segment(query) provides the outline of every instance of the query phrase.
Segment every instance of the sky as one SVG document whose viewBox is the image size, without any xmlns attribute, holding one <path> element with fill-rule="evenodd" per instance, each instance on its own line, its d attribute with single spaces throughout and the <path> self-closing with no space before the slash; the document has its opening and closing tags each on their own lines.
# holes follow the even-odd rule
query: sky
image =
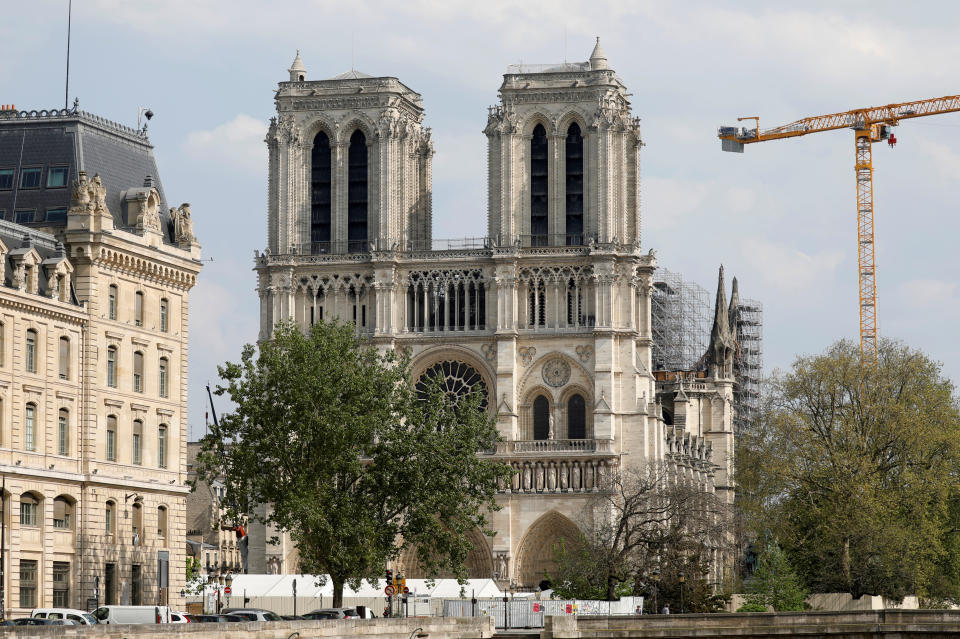
<svg viewBox="0 0 960 639">
<path fill-rule="evenodd" d="M 739 278 L 742 295 L 764 303 L 764 368 L 787 368 L 798 355 L 822 352 L 838 338 L 858 339 L 857 255 L 853 133 L 843 130 L 748 146 L 742 155 L 721 152 L 715 129 L 755 115 L 764 128 L 814 115 L 960 93 L 956 61 L 960 59 L 960 5 L 946 2 L 650 2 L 642 0 L 408 1 L 112 0 L 76 0 L 73 4 L 69 97 L 78 97 L 82 109 L 134 127 L 141 105 L 156 113 L 148 128 L 169 205 L 189 202 L 206 263 L 190 298 L 189 434 L 202 436 L 206 409 L 205 383 L 217 381 L 217 364 L 238 360 L 242 345 L 256 340 L 259 321 L 252 252 L 266 246 L 266 125 L 274 111 L 273 94 L 299 48 L 310 79 L 324 79 L 353 68 L 369 74 L 395 76 L 422 95 L 436 147 L 433 178 L 435 239 L 484 235 L 486 225 L 485 109 L 494 103 L 507 64 L 587 60 L 598 35 L 610 63 L 631 91 L 633 114 L 641 118 L 646 146 L 642 154 L 643 250 L 655 248 L 659 264 L 713 291 L 719 264 Z M 960 381 L 960 269 L 957 264 L 960 113 L 905 121 L 895 132 L 898 146 L 874 145 L 879 327 L 882 336 L 900 339 L 942 363 L 945 375 Z M 65 88 L 67 0 L 9 3 L 0 22 L 0 103 L 31 109 L 62 107 Z"/>
</svg>

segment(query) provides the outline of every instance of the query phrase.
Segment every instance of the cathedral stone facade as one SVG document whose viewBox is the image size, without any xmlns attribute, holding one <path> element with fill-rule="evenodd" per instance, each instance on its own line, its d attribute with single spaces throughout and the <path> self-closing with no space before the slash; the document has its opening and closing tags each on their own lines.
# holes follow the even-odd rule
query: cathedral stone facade
<svg viewBox="0 0 960 639">
<path fill-rule="evenodd" d="M 269 235 L 267 248 L 255 258 L 261 309 L 261 339 L 268 339 L 277 321 L 291 319 L 305 326 L 322 319 L 347 321 L 379 347 L 404 349 L 411 353 L 414 377 L 439 376 L 453 393 L 465 387 L 481 387 L 503 440 L 495 453 L 515 470 L 497 497 L 502 509 L 493 514 L 494 538 L 475 534 L 469 569 L 472 577 L 492 577 L 522 587 L 535 587 L 551 566 L 553 541 L 576 534 L 578 516 L 609 474 L 649 462 L 668 462 L 679 476 L 701 483 L 731 502 L 733 464 L 731 340 L 725 300 L 718 299 L 718 348 L 707 354 L 709 370 L 685 375 L 651 370 L 651 286 L 657 259 L 641 246 L 640 155 L 643 144 L 638 119 L 632 116 L 627 88 L 609 65 L 598 42 L 588 62 L 509 67 L 483 131 L 488 140 L 488 233 L 485 239 L 440 246 L 432 240 L 431 166 L 433 147 L 420 95 L 393 77 L 373 77 L 353 71 L 325 80 L 309 80 L 299 53 L 276 94 L 277 114 L 269 128 Z M 418 577 L 414 549 L 399 557 L 398 568 L 408 577 Z"/>
</svg>

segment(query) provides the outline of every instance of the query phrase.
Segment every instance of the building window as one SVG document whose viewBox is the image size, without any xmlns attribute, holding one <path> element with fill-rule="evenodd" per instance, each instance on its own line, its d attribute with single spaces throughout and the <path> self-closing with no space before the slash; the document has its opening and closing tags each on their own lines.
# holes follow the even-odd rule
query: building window
<svg viewBox="0 0 960 639">
<path fill-rule="evenodd" d="M 538 124 L 534 129 L 531 141 L 531 176 L 530 191 L 531 195 L 530 210 L 530 230 L 532 246 L 544 246 L 548 244 L 548 143 L 545 129 L 542 124 Z"/>
<path fill-rule="evenodd" d="M 135 546 L 142 544 L 143 525 L 142 506 L 138 503 L 134 503 L 132 508 L 133 512 L 132 522 L 133 544 Z"/>
<path fill-rule="evenodd" d="M 167 379 L 168 365 L 168 358 L 162 357 L 159 362 L 158 379 L 158 388 L 160 397 L 166 398 L 168 395 Z"/>
<path fill-rule="evenodd" d="M 59 608 L 70 608 L 69 588 L 70 582 L 70 562 L 53 562 L 52 583 L 53 581 L 53 606 Z"/>
<path fill-rule="evenodd" d="M 0 190 L 11 190 L 13 187 L 15 169 L 11 168 L 0 168 Z"/>
<path fill-rule="evenodd" d="M 36 364 L 37 332 L 31 328 L 25 332 L 26 335 L 25 368 L 27 372 L 36 373 Z"/>
<path fill-rule="evenodd" d="M 4 366 L 5 356 L 5 325 L 0 321 L 0 367 Z"/>
<path fill-rule="evenodd" d="M 139 327 L 143 326 L 143 315 L 144 295 L 142 291 L 137 291 L 135 297 L 135 325 Z"/>
<path fill-rule="evenodd" d="M 15 211 L 15 222 L 19 224 L 32 224 L 35 220 L 35 209 L 21 209 Z"/>
<path fill-rule="evenodd" d="M 39 503 L 36 497 L 28 493 L 24 493 L 20 499 L 20 523 L 22 527 L 39 527 L 38 518 Z"/>
<path fill-rule="evenodd" d="M 141 455 L 142 447 L 141 443 L 142 439 L 143 422 L 139 419 L 133 421 L 133 439 L 132 443 L 133 447 L 133 463 L 138 465 L 142 463 Z"/>
<path fill-rule="evenodd" d="M 70 367 L 70 341 L 68 337 L 60 337 L 59 342 L 59 375 L 60 379 L 69 379 Z"/>
<path fill-rule="evenodd" d="M 161 299 L 160 304 L 160 328 L 161 332 L 168 332 L 168 313 L 169 307 L 167 299 Z"/>
<path fill-rule="evenodd" d="M 134 392 L 143 393 L 143 353 L 138 351 L 134 353 L 133 372 L 133 388 Z"/>
<path fill-rule="evenodd" d="M 41 186 L 42 167 L 30 167 L 28 168 L 22 168 L 21 170 L 20 189 L 35 189 Z"/>
<path fill-rule="evenodd" d="M 69 429 L 69 412 L 65 409 L 60 409 L 58 417 L 58 445 L 57 449 L 59 455 L 67 455 L 68 451 L 69 437 L 68 439 Z"/>
<path fill-rule="evenodd" d="M 116 367 L 117 349 L 113 345 L 107 348 L 107 386 L 114 388 L 117 386 L 116 373 Z"/>
<path fill-rule="evenodd" d="M 48 168 L 46 188 L 61 188 L 67 186 L 67 181 L 68 167 L 62 166 L 53 166 Z"/>
<path fill-rule="evenodd" d="M 142 566 L 137 564 L 131 564 L 131 605 L 137 606 L 142 605 Z"/>
<path fill-rule="evenodd" d="M 115 285 L 110 285 L 108 291 L 108 318 L 111 320 L 117 320 L 118 287 Z"/>
<path fill-rule="evenodd" d="M 115 416 L 111 415 L 107 417 L 106 448 L 106 459 L 109 461 L 116 461 L 116 440 L 117 420 Z"/>
<path fill-rule="evenodd" d="M 164 506 L 159 506 L 158 509 L 158 538 L 166 540 L 167 520 L 167 508 Z"/>
<path fill-rule="evenodd" d="M 549 431 L 550 409 L 549 402 L 545 396 L 539 394 L 533 402 L 533 440 L 545 440 L 549 438 Z"/>
<path fill-rule="evenodd" d="M 26 450 L 31 451 L 36 450 L 36 442 L 35 438 L 36 430 L 36 408 L 34 404 L 27 404 L 25 408 L 24 431 L 24 445 Z"/>
<path fill-rule="evenodd" d="M 583 245 L 583 140 L 578 123 L 572 123 L 568 129 L 565 148 L 566 168 L 566 220 L 566 245 Z"/>
<path fill-rule="evenodd" d="M 568 417 L 568 439 L 586 439 L 586 408 L 584 398 L 579 394 L 575 394 L 569 398 L 567 407 Z"/>
<path fill-rule="evenodd" d="M 48 209 L 46 215 L 46 222 L 62 222 L 66 220 L 67 209 L 63 208 L 57 208 L 53 209 Z"/>
<path fill-rule="evenodd" d="M 19 606 L 22 608 L 34 608 L 37 604 L 37 561 L 21 559 L 19 562 L 19 568 L 20 572 L 19 579 Z"/>
<path fill-rule="evenodd" d="M 116 564 L 112 563 L 105 564 L 104 577 L 104 605 L 116 605 L 116 586 L 117 582 L 116 575 Z"/>
<path fill-rule="evenodd" d="M 331 210 L 332 196 L 331 149 L 328 135 L 321 131 L 315 136 L 312 149 L 311 200 L 311 229 L 312 253 L 324 253 L 328 251 L 331 238 Z"/>
<path fill-rule="evenodd" d="M 353 252 L 361 252 L 367 250 L 368 185 L 368 153 L 365 135 L 362 131 L 357 130 L 351 135 L 348 156 L 348 251 Z"/>
<path fill-rule="evenodd" d="M 72 529 L 73 504 L 63 496 L 58 496 L 54 501 L 53 527 L 56 529 L 67 530 Z"/>
<path fill-rule="evenodd" d="M 161 468 L 167 468 L 167 426 L 162 424 L 158 430 L 158 466 Z"/>
<path fill-rule="evenodd" d="M 107 536 L 112 536 L 115 531 L 115 521 L 114 517 L 115 513 L 115 507 L 113 501 L 108 501 L 105 505 L 105 510 L 104 531 Z"/>
</svg>

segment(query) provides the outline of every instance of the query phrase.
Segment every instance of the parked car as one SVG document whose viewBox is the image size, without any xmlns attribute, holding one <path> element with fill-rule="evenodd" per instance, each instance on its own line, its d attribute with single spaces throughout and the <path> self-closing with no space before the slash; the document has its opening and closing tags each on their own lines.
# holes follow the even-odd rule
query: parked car
<svg viewBox="0 0 960 639">
<path fill-rule="evenodd" d="M 240 616 L 249 621 L 276 621 L 283 620 L 281 616 L 268 610 L 250 608 L 236 609 L 228 608 L 221 611 L 225 614 L 235 615 Z"/>
<path fill-rule="evenodd" d="M 282 620 L 304 620 L 308 618 L 302 615 L 281 615 Z"/>
<path fill-rule="evenodd" d="M 97 620 L 93 615 L 83 610 L 66 608 L 38 608 L 31 611 L 31 618 L 48 619 L 66 619 L 74 621 L 79 625 L 97 625 Z"/>
<path fill-rule="evenodd" d="M 186 613 L 180 612 L 176 612 L 170 611 L 170 619 L 169 623 L 190 623 L 191 621 Z"/>
<path fill-rule="evenodd" d="M 170 622 L 170 609 L 166 606 L 131 606 L 109 605 L 98 608 L 93 614 L 99 624 L 154 624 Z"/>
<path fill-rule="evenodd" d="M 354 608 L 324 608 L 315 610 L 308 614 L 326 613 L 333 616 L 328 616 L 324 618 L 347 619 L 360 619 L 361 617 L 357 610 Z"/>
<path fill-rule="evenodd" d="M 66 619 L 49 619 L 29 617 L 25 618 L 17 618 L 12 620 L 14 626 L 52 626 L 75 625 L 80 625 L 73 621 Z"/>
<path fill-rule="evenodd" d="M 301 615 L 302 619 L 309 620 L 316 620 L 337 619 L 344 618 L 339 613 L 332 611 L 317 610 Z"/>
</svg>

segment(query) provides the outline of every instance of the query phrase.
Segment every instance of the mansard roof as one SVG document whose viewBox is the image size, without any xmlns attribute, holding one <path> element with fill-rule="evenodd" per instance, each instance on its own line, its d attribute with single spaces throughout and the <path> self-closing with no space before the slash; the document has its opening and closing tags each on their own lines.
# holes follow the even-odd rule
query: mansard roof
<svg viewBox="0 0 960 639">
<path fill-rule="evenodd" d="M 4 277 L 0 282 L 0 286 L 12 287 L 16 256 L 35 252 L 39 258 L 39 263 L 45 266 L 53 267 L 58 263 L 68 259 L 64 247 L 53 235 L 22 225 L 0 220 L 0 259 L 5 260 Z M 48 294 L 46 277 L 38 277 L 39 294 L 44 295 Z M 71 289 L 69 300 L 74 304 L 78 304 L 74 293 Z"/>
<path fill-rule="evenodd" d="M 161 225 L 165 230 L 170 225 L 169 211 L 152 146 L 144 130 L 137 130 L 81 110 L 76 105 L 71 109 L 0 111 L 0 168 L 15 168 L 13 189 L 0 191 L 0 210 L 3 219 L 14 221 L 16 210 L 35 210 L 33 227 L 56 229 L 66 226 L 66 218 L 47 220 L 45 215 L 52 209 L 70 209 L 71 183 L 78 179 L 80 170 L 92 176 L 98 173 L 107 192 L 106 203 L 117 228 L 126 228 L 122 194 L 130 189 L 141 188 L 149 181 L 161 196 Z M 39 188 L 19 189 L 21 169 L 41 167 Z M 63 187 L 47 187 L 49 167 L 67 167 L 67 177 Z M 166 232 L 166 239 L 170 242 L 170 233 Z"/>
</svg>

